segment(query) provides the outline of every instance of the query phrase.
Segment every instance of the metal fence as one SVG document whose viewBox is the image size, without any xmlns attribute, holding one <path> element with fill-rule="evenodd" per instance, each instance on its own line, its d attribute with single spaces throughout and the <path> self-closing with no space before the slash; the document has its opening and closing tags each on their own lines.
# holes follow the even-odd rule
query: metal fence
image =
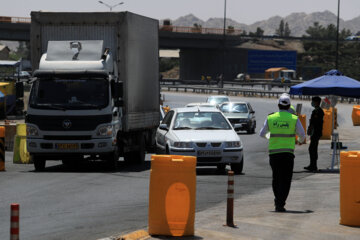
<svg viewBox="0 0 360 240">
<path fill-rule="evenodd" d="M 190 33 L 209 34 L 220 34 L 218 35 L 224 34 L 224 29 L 222 28 L 213 28 L 195 27 L 177 26 L 167 25 L 163 25 L 159 27 L 160 31 L 165 31 L 183 33 Z M 244 33 L 243 30 L 237 29 L 226 29 L 226 34 L 229 35 L 240 35 Z"/>
<path fill-rule="evenodd" d="M 206 94 L 214 94 L 223 95 L 238 96 L 240 95 L 246 97 L 262 97 L 260 98 L 266 97 L 271 98 L 275 97 L 277 98 L 283 93 L 288 91 L 285 88 L 284 91 L 276 91 L 264 90 L 244 88 L 222 88 L 207 86 L 180 85 L 167 85 L 161 84 L 161 90 L 164 91 L 187 92 L 199 93 Z M 339 97 L 339 102 L 350 103 L 350 104 L 355 103 L 360 104 L 360 99 L 358 98 Z M 295 99 L 296 98 L 303 100 L 310 100 L 312 96 L 298 95 L 291 95 L 291 98 Z"/>
</svg>

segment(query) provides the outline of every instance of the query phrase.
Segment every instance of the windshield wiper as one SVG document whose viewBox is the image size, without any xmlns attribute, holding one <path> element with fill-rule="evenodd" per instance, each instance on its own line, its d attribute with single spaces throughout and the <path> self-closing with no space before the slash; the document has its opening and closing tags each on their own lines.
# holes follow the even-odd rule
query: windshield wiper
<svg viewBox="0 0 360 240">
<path fill-rule="evenodd" d="M 67 106 L 72 108 L 73 109 L 88 107 L 95 108 L 100 110 L 105 107 L 103 107 L 103 106 L 95 104 L 80 102 L 82 103 L 78 102 L 75 104 L 70 104 Z"/>
<path fill-rule="evenodd" d="M 58 110 L 62 110 L 64 111 L 67 109 L 61 105 L 51 104 L 36 104 L 36 106 L 42 107 L 46 107 L 52 109 Z"/>
<path fill-rule="evenodd" d="M 198 127 L 200 128 L 196 128 L 196 130 L 204 130 L 219 129 L 225 129 L 221 127 Z"/>
<path fill-rule="evenodd" d="M 176 130 L 184 130 L 191 129 L 193 128 L 187 127 L 177 127 L 173 129 Z"/>
</svg>

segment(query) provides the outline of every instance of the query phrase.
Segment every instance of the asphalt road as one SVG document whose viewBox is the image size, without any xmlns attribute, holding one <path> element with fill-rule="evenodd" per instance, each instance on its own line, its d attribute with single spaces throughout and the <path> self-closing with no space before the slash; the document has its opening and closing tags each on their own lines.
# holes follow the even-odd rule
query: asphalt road
<svg viewBox="0 0 360 240">
<path fill-rule="evenodd" d="M 0 239 L 9 239 L 10 217 L 10 203 L 20 203 L 20 239 L 36 240 L 81 239 L 95 239 L 147 227 L 150 155 L 147 155 L 145 164 L 141 166 L 127 165 L 122 161 L 117 171 L 111 172 L 106 171 L 104 164 L 100 162 L 84 162 L 72 168 L 68 168 L 55 161 L 48 161 L 45 172 L 38 173 L 33 171 L 33 165 L 12 165 L 12 152 L 6 152 L 6 172 L 0 172 Z M 245 161 L 243 174 L 235 177 L 235 198 L 241 198 L 253 192 L 267 188 L 271 192 L 271 171 L 268 163 L 267 150 L 267 141 L 259 137 L 258 133 L 267 114 L 277 110 L 277 104 L 276 99 L 231 97 L 232 100 L 242 100 L 249 101 L 256 112 L 257 125 L 256 134 L 240 133 L 244 146 Z M 198 167 L 197 172 L 197 191 L 196 212 L 203 211 L 226 200 L 227 180 L 226 172 L 220 173 L 213 167 Z M 205 101 L 207 95 L 199 95 L 179 93 L 165 93 L 165 103 L 171 107 L 179 107 L 191 102 L 200 102 Z M 295 158 L 294 181 L 310 174 L 301 170 L 303 166 L 308 165 L 308 155 L 300 155 Z M 346 127 L 351 123 L 351 105 L 344 104 L 338 107 L 339 117 L 339 123 Z M 310 116 L 311 107 L 309 102 L 303 102 L 303 112 Z M 329 166 L 330 162 L 320 163 L 320 168 Z M 299 147 L 307 148 L 308 144 Z"/>
</svg>

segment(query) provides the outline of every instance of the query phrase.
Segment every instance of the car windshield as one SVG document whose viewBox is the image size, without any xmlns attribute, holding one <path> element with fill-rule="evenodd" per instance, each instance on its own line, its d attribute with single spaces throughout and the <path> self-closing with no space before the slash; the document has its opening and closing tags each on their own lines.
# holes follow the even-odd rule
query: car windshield
<svg viewBox="0 0 360 240">
<path fill-rule="evenodd" d="M 223 129 L 221 130 L 227 129 L 225 130 L 231 129 L 231 127 L 228 123 L 227 121 L 220 112 L 182 112 L 177 114 L 175 119 L 174 122 L 174 130 L 183 130 L 192 129 L 199 130 L 216 129 L 214 130 Z"/>
<path fill-rule="evenodd" d="M 226 97 L 209 97 L 207 100 L 208 103 L 215 104 L 219 104 L 224 102 L 228 102 L 230 100 Z"/>
<path fill-rule="evenodd" d="M 248 109 L 246 105 L 247 104 L 240 103 L 242 104 L 238 104 L 228 103 L 230 104 L 225 104 L 221 105 L 220 110 L 225 113 L 248 113 Z"/>
<path fill-rule="evenodd" d="M 100 109 L 106 107 L 109 102 L 109 85 L 108 80 L 104 79 L 42 79 L 34 82 L 31 92 L 30 99 L 30 106 L 34 108 L 67 110 L 72 109 Z"/>
</svg>

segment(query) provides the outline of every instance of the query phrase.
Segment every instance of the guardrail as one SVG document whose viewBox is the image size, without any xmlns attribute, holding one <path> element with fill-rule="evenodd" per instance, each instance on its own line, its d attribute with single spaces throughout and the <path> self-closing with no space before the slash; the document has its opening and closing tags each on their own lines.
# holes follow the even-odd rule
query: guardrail
<svg viewBox="0 0 360 240">
<path fill-rule="evenodd" d="M 281 94 L 288 91 L 279 91 L 259 90 L 255 89 L 233 88 L 226 88 L 210 87 L 202 86 L 180 85 L 166 85 L 160 84 L 161 90 L 173 91 L 180 92 L 178 91 L 189 92 L 207 94 L 229 95 L 236 96 L 241 95 L 245 97 L 262 97 L 260 98 L 266 97 L 270 98 L 274 97 L 278 98 Z M 355 103 L 360 104 L 360 98 L 339 97 L 339 102 Z M 290 95 L 290 97 L 294 99 L 297 98 L 301 100 L 310 100 L 312 96 L 302 95 Z"/>
<path fill-rule="evenodd" d="M 303 82 L 304 81 L 296 80 L 292 80 L 292 82 L 291 83 L 287 83 L 273 82 L 271 80 L 265 79 L 251 79 L 253 80 L 243 81 L 236 80 L 230 81 L 225 81 L 222 83 L 227 84 L 228 84 L 232 86 L 252 86 L 259 85 L 263 87 L 264 89 L 269 86 L 274 87 L 289 87 Z M 218 81 L 214 80 L 206 81 L 208 80 L 190 80 L 168 79 L 162 79 L 160 82 L 161 84 L 166 85 L 210 85 L 208 86 L 214 85 L 218 85 Z"/>
<path fill-rule="evenodd" d="M 16 17 L 4 16 L 0 16 L 0 22 L 15 23 L 29 23 L 31 22 L 31 18 L 23 17 Z"/>
</svg>

